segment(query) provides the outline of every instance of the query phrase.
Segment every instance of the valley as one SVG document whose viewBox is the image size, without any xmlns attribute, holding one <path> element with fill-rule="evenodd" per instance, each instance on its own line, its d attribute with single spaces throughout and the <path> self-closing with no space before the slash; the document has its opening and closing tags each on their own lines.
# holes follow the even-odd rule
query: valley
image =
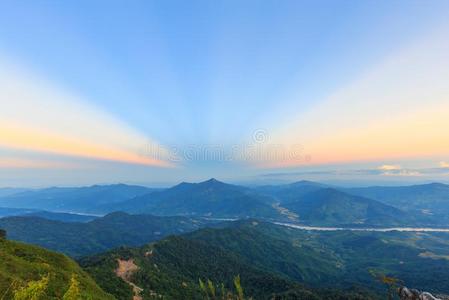
<svg viewBox="0 0 449 300">
<path fill-rule="evenodd" d="M 251 188 L 231 185 L 212 179 L 198 184 L 183 183 L 168 189 L 151 190 L 146 194 L 106 204 L 93 201 L 93 211 L 107 213 L 103 216 L 89 215 L 87 206 L 69 213 L 51 212 L 53 203 L 76 198 L 64 191 L 62 200 L 52 199 L 51 203 L 42 202 L 38 208 L 3 209 L 18 215 L 0 217 L 0 228 L 6 231 L 7 238 L 36 245 L 65 254 L 77 260 L 82 269 L 90 275 L 102 290 L 117 299 L 142 300 L 164 297 L 168 299 L 202 299 L 204 292 L 198 282 L 210 282 L 217 291 L 222 289 L 232 297 L 238 293 L 233 281 L 238 275 L 246 296 L 256 299 L 382 299 L 388 289 L 376 277 L 385 276 L 397 278 L 402 284 L 437 294 L 449 293 L 449 283 L 441 279 L 437 284 L 432 278 L 449 278 L 449 226 L 419 213 L 349 193 L 337 188 L 309 182 L 300 182 L 292 185 Z M 24 204 L 33 199 L 21 192 L 17 196 L 7 194 L 5 203 L 16 197 Z M 107 212 L 122 207 L 122 212 Z M 109 188 L 94 187 L 98 189 L 109 192 Z M 140 210 L 147 213 L 136 214 Z"/>
</svg>

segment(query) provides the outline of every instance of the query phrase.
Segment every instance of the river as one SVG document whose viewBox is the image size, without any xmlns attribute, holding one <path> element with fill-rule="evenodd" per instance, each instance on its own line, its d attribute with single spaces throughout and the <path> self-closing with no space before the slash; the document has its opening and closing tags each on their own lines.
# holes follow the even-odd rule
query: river
<svg viewBox="0 0 449 300">
<path fill-rule="evenodd" d="M 449 228 L 436 228 L 402 227 L 397 227 L 375 228 L 362 228 L 340 227 L 326 227 L 308 226 L 289 223 L 273 222 L 275 224 L 292 228 L 315 231 L 361 231 L 384 232 L 390 232 L 394 231 L 407 232 L 449 232 Z"/>
</svg>

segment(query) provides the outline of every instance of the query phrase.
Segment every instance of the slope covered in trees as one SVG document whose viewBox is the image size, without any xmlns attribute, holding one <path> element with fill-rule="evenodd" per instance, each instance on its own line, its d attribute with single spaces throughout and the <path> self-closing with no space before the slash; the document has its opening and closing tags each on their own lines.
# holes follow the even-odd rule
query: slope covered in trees
<svg viewBox="0 0 449 300">
<path fill-rule="evenodd" d="M 21 299 L 74 300 L 85 299 L 114 300 L 113 296 L 104 292 L 85 271 L 82 270 L 77 263 L 64 255 L 52 252 L 39 247 L 7 240 L 0 236 L 0 299 Z"/>
</svg>

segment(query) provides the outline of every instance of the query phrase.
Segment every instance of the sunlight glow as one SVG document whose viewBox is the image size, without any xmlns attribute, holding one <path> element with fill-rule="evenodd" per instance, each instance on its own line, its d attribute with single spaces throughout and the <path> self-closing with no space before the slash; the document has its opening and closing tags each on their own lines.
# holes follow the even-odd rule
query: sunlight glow
<svg viewBox="0 0 449 300">
<path fill-rule="evenodd" d="M 397 159 L 444 156 L 449 152 L 449 65 L 449 42 L 446 34 L 439 33 L 422 40 L 390 57 L 349 86 L 340 90 L 310 110 L 298 116 L 296 120 L 286 126 L 281 127 L 272 135 L 274 143 L 287 145 L 297 143 L 303 144 L 306 152 L 312 155 L 311 164 L 320 164 L 346 162 L 383 161 L 387 159 Z M 286 166 L 294 166 L 294 163 Z"/>
<path fill-rule="evenodd" d="M 114 118 L 89 105 L 80 99 L 69 94 L 17 67 L 0 61 L 0 98 L 2 105 L 0 112 L 0 146 L 9 148 L 30 150 L 65 155 L 160 167 L 170 167 L 170 163 L 158 157 L 153 157 L 149 154 L 140 155 L 138 150 L 147 149 L 151 145 L 158 148 L 162 154 L 166 153 L 164 149 L 136 131 Z"/>
</svg>

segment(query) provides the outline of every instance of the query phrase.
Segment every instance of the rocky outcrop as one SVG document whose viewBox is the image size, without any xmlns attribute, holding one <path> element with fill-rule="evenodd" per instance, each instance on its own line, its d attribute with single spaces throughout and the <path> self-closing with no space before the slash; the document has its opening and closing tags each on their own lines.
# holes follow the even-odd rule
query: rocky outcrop
<svg viewBox="0 0 449 300">
<path fill-rule="evenodd" d="M 448 297 L 442 296 L 434 296 L 431 294 L 427 292 L 422 292 L 415 289 L 410 289 L 406 287 L 400 287 L 398 291 L 399 296 L 401 300 L 444 300 L 449 299 Z"/>
</svg>

